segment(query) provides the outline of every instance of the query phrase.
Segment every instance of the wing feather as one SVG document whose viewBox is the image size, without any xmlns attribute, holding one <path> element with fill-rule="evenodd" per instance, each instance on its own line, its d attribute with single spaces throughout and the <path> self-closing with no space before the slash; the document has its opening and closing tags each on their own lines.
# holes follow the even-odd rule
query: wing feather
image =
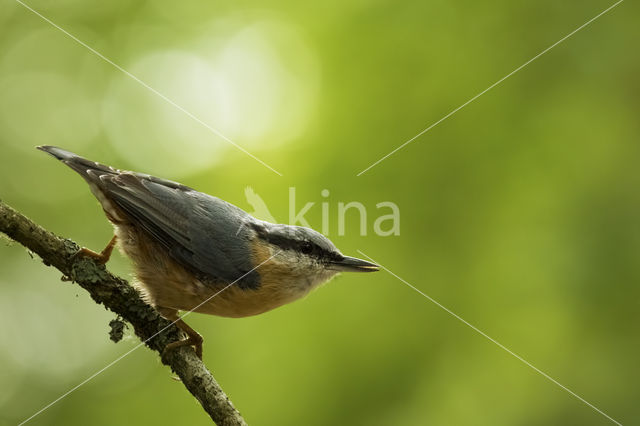
<svg viewBox="0 0 640 426">
<path fill-rule="evenodd" d="M 230 283 L 238 279 L 238 286 L 253 288 L 259 286 L 259 275 L 254 271 L 250 255 L 249 227 L 244 224 L 253 218 L 242 210 L 222 200 L 170 182 L 144 175 L 131 173 L 100 175 L 101 186 L 106 195 L 154 239 L 168 250 L 173 258 L 180 263 L 211 281 Z"/>
</svg>

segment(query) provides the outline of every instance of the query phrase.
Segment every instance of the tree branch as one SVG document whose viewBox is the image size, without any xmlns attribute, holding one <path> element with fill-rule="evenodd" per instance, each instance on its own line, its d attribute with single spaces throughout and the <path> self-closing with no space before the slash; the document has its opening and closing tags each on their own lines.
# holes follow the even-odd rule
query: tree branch
<svg viewBox="0 0 640 426">
<path fill-rule="evenodd" d="M 161 354 L 165 346 L 184 337 L 180 331 L 141 299 L 139 293 L 123 279 L 113 275 L 92 259 L 83 257 L 73 258 L 80 247 L 70 239 L 64 239 L 41 227 L 0 200 L 0 231 L 40 256 L 44 264 L 52 266 L 56 268 L 88 292 L 94 301 L 117 314 L 132 325 L 136 335 L 151 349 Z M 227 426 L 246 425 L 245 421 L 203 363 L 195 354 L 194 349 L 187 347 L 181 347 L 166 353 L 162 360 L 164 364 L 169 366 L 180 378 L 185 387 L 192 393 L 216 424 Z"/>
</svg>

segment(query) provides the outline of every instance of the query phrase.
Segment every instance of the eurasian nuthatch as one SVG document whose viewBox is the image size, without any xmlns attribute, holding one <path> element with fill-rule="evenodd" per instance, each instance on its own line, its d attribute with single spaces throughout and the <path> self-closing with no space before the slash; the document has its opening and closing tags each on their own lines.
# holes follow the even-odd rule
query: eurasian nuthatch
<svg viewBox="0 0 640 426">
<path fill-rule="evenodd" d="M 85 248 L 78 252 L 106 264 L 116 243 L 125 254 L 133 260 L 137 286 L 147 302 L 154 306 L 162 316 L 173 322 L 187 334 L 188 338 L 168 345 L 165 350 L 186 345 L 193 345 L 198 356 L 202 357 L 202 337 L 178 317 L 178 311 L 191 311 L 227 317 L 242 317 L 260 314 L 300 298 L 338 273 L 344 271 L 377 271 L 379 266 L 366 261 L 343 255 L 328 238 L 309 228 L 270 223 L 256 219 L 239 208 L 218 198 L 194 190 L 181 184 L 141 173 L 122 171 L 88 160 L 56 147 L 41 146 L 37 148 L 59 159 L 83 177 L 115 228 L 115 235 L 100 254 Z"/>
</svg>

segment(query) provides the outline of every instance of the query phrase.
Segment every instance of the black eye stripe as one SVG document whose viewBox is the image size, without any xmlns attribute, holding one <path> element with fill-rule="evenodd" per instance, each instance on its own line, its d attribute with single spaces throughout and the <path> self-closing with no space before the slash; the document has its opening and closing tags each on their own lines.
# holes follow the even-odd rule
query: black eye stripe
<svg viewBox="0 0 640 426">
<path fill-rule="evenodd" d="M 300 243 L 300 245 L 299 249 L 302 253 L 306 254 L 310 254 L 318 251 L 319 248 L 315 246 L 311 243 L 306 241 L 304 241 Z"/>
<path fill-rule="evenodd" d="M 292 250 L 305 255 L 327 260 L 339 260 L 343 257 L 336 249 L 332 250 L 326 248 L 321 244 L 316 243 L 308 238 L 300 237 L 300 231 L 296 232 L 296 228 L 291 227 L 286 229 L 291 232 L 285 232 L 281 230 L 274 230 L 262 224 L 253 224 L 253 228 L 256 232 L 259 238 L 284 250 Z M 329 241 L 327 245 L 332 245 Z"/>
</svg>

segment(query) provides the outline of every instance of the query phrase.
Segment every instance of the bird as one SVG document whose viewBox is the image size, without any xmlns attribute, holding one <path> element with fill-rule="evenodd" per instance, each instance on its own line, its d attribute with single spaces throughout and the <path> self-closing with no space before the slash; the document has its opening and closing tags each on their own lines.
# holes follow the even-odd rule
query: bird
<svg viewBox="0 0 640 426">
<path fill-rule="evenodd" d="M 377 272 L 381 267 L 368 261 L 344 255 L 326 236 L 307 227 L 271 223 L 255 218 L 238 207 L 219 198 L 200 192 L 179 183 L 146 174 L 118 169 L 89 160 L 58 147 L 46 145 L 35 147 L 58 159 L 80 175 L 87 183 L 114 228 L 114 235 L 102 251 L 98 253 L 83 246 L 74 256 L 90 257 L 101 264 L 107 263 L 115 246 L 132 261 L 135 279 L 133 283 L 145 301 L 156 309 L 160 315 L 173 323 L 186 334 L 186 338 L 167 344 L 163 353 L 184 346 L 193 347 L 197 356 L 202 359 L 203 337 L 180 318 L 179 312 L 184 311 L 236 318 L 258 315 L 297 300 L 341 272 Z"/>
</svg>

